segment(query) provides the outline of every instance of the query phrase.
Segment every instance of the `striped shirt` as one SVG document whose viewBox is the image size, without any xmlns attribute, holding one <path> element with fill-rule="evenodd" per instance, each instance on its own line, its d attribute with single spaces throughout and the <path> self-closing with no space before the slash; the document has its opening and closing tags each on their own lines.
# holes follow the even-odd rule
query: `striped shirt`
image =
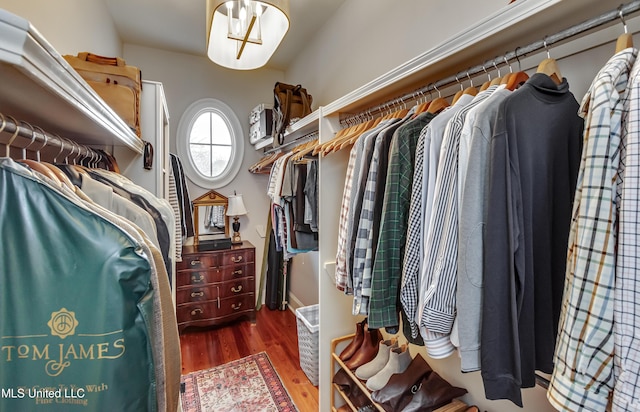
<svg viewBox="0 0 640 412">
<path fill-rule="evenodd" d="M 583 151 L 574 201 L 568 251 L 565 285 L 554 360 L 554 368 L 547 396 L 552 405 L 558 410 L 575 411 L 582 410 L 605 411 L 614 382 L 613 366 L 614 350 L 613 328 L 614 316 L 615 244 L 616 175 L 619 164 L 621 128 L 622 102 L 627 91 L 628 76 L 638 52 L 633 49 L 626 49 L 612 57 L 597 75 L 582 102 L 580 113 L 585 119 Z"/>
<path fill-rule="evenodd" d="M 420 300 L 421 316 L 420 328 L 426 328 L 429 333 L 423 333 L 428 351 L 430 341 L 442 341 L 442 335 L 449 335 L 455 318 L 456 274 L 457 276 L 458 206 L 457 193 L 458 153 L 460 137 L 466 115 L 469 111 L 490 96 L 498 86 L 492 86 L 479 94 L 468 104 L 455 114 L 448 124 L 442 144 L 435 188 L 434 203 L 427 237 L 429 246 L 426 250 L 420 291 L 423 295 Z M 456 349 L 449 343 L 449 351 L 439 351 L 439 357 L 446 357 Z"/>
</svg>

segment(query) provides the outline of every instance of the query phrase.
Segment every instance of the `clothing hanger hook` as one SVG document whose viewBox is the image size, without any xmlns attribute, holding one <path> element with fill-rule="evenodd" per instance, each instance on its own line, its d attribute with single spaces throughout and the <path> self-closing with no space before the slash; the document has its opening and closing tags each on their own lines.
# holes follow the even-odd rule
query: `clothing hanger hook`
<svg viewBox="0 0 640 412">
<path fill-rule="evenodd" d="M 496 64 L 497 55 L 493 60 L 493 65 L 494 67 L 497 71 L 497 76 L 498 78 L 502 77 L 501 74 L 500 69 Z"/>
<path fill-rule="evenodd" d="M 485 63 L 483 63 L 482 68 L 485 73 L 488 77 L 488 81 L 490 82 L 491 81 L 491 77 L 489 72 L 486 70 Z"/>
<path fill-rule="evenodd" d="M 466 72 L 468 79 L 469 77 L 470 83 L 470 87 L 474 88 L 472 87 L 474 87 L 472 78 L 470 77 L 468 69 Z"/>
<path fill-rule="evenodd" d="M 42 149 L 47 146 L 48 142 L 48 137 L 43 129 L 37 126 L 33 126 L 42 134 L 44 141 L 44 142 L 42 146 L 36 150 L 36 159 L 39 163 L 41 160 L 41 155 L 40 153 Z"/>
<path fill-rule="evenodd" d="M 73 142 L 71 140 L 67 139 L 62 139 L 64 140 L 69 144 L 71 145 L 71 150 L 65 157 L 65 161 L 64 159 L 65 164 L 69 165 L 69 156 L 73 154 L 75 151 L 75 146 Z"/>
<path fill-rule="evenodd" d="M 543 44 L 547 54 L 547 58 L 551 60 L 550 53 L 547 42 L 547 36 L 545 36 L 543 40 Z"/>
<path fill-rule="evenodd" d="M 506 57 L 506 53 L 504 56 L 503 54 L 503 58 L 505 62 L 508 66 L 509 68 L 509 72 L 512 73 L 513 73 L 513 71 L 510 63 Z"/>
<path fill-rule="evenodd" d="M 628 34 L 628 30 L 626 22 L 624 18 L 623 11 L 622 12 L 623 5 L 621 4 L 618 9 L 618 13 L 619 17 L 621 19 L 623 26 L 625 35 L 626 34 Z"/>
<path fill-rule="evenodd" d="M 461 89 L 459 90 L 463 91 L 463 86 L 459 79 L 458 80 L 458 76 L 456 73 L 455 78 L 456 80 L 460 86 Z"/>
<path fill-rule="evenodd" d="M 518 46 L 515 50 L 515 57 L 518 63 L 518 71 L 522 72 L 521 62 L 518 55 L 518 50 L 522 47 Z"/>
<path fill-rule="evenodd" d="M 57 160 L 59 156 L 63 153 L 64 149 L 64 143 L 61 137 L 57 135 L 55 135 L 56 139 L 57 137 L 60 143 L 60 150 L 53 159 L 53 164 L 57 163 Z"/>
<path fill-rule="evenodd" d="M 438 90 L 437 85 L 438 84 L 434 83 L 433 84 L 434 89 L 438 92 L 438 97 L 441 98 L 441 93 L 439 89 Z"/>
<path fill-rule="evenodd" d="M 19 123 L 16 119 L 9 115 L 5 116 L 12 121 L 15 126 L 15 130 L 13 134 L 9 140 L 6 144 L 6 157 L 10 157 L 10 149 L 11 145 L 13 142 L 17 137 L 19 133 Z"/>
<path fill-rule="evenodd" d="M 22 149 L 22 155 L 23 159 L 27 159 L 27 148 L 31 146 L 34 142 L 36 138 L 36 135 L 35 130 L 32 125 L 25 121 L 21 121 L 30 128 L 32 133 L 32 137 L 30 142 Z"/>
</svg>

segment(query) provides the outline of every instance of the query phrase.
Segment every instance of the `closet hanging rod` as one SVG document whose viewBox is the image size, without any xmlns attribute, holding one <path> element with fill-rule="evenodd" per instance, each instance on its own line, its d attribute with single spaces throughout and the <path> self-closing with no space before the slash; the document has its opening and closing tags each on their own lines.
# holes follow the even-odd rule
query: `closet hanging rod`
<svg viewBox="0 0 640 412">
<path fill-rule="evenodd" d="M 45 147 L 52 147 L 60 150 L 59 156 L 66 151 L 68 156 L 74 153 L 74 158 L 96 158 L 100 160 L 104 157 L 102 154 L 84 145 L 76 143 L 58 136 L 43 131 L 40 127 L 32 125 L 24 121 L 16 120 L 9 116 L 0 113 L 0 131 L 4 133 L 15 134 L 17 129 L 17 135 L 29 139 L 33 138 L 35 143 L 41 144 L 46 143 L 37 150 L 41 150 Z M 0 147 L 4 144 L 0 142 Z"/>
<path fill-rule="evenodd" d="M 627 16 L 640 10 L 640 0 L 635 0 L 626 4 L 622 4 L 617 8 L 551 35 L 547 35 L 543 39 L 518 48 L 501 56 L 497 56 L 492 59 L 463 71 L 429 84 L 414 91 L 383 103 L 341 120 L 343 124 L 360 118 L 364 118 L 403 104 L 424 95 L 452 85 L 460 83 L 470 77 L 486 73 L 487 68 L 506 66 L 507 62 L 524 57 L 529 54 L 543 50 L 554 44 L 571 38 L 586 32 Z"/>
<path fill-rule="evenodd" d="M 306 140 L 312 140 L 313 138 L 317 138 L 319 135 L 318 131 L 313 131 L 297 138 L 289 142 L 287 142 L 277 147 L 264 151 L 263 155 L 267 155 L 269 154 L 290 146 L 297 143 L 302 143 Z"/>
</svg>

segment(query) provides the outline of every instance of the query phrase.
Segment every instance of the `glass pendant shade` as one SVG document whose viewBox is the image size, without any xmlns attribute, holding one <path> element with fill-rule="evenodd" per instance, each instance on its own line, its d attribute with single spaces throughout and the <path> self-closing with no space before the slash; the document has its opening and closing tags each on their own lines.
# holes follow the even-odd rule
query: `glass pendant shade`
<svg viewBox="0 0 640 412">
<path fill-rule="evenodd" d="M 215 63 L 224 67 L 239 70 L 248 70 L 260 68 L 266 64 L 278 47 L 289 28 L 289 0 L 262 1 L 240 0 L 207 0 L 207 55 Z"/>
</svg>

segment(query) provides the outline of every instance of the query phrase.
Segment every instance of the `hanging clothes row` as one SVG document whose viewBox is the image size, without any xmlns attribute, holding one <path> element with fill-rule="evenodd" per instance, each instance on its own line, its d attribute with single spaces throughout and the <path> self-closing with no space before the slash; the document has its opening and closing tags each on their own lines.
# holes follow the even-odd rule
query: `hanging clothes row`
<svg viewBox="0 0 640 412">
<path fill-rule="evenodd" d="M 86 393 L 86 405 L 112 405 L 119 410 L 176 410 L 179 397 L 180 363 L 179 343 L 166 263 L 167 254 L 161 251 L 162 242 L 155 225 L 161 221 L 143 217 L 148 213 L 135 204 L 134 199 L 143 199 L 149 208 L 160 205 L 116 173 L 84 166 L 28 161 L 17 162 L 9 158 L 0 158 L 0 203 L 3 210 L 0 225 L 4 239 L 12 239 L 0 248 L 0 268 L 3 296 L 1 312 L 15 314 L 4 319 L 0 331 L 5 347 L 33 348 L 43 354 L 50 353 L 47 348 L 61 346 L 59 364 L 53 365 L 48 356 L 40 362 L 21 363 L 22 356 L 6 358 L 0 373 L 0 383 L 25 387 L 58 387 L 60 376 L 66 376 L 81 388 L 101 381 L 108 390 Z M 2 404 L 8 409 L 21 409 L 16 400 L 3 399 Z M 172 222 L 160 207 L 157 217 Z M 18 299 L 27 290 L 32 299 Z M 131 378 L 125 381 L 118 378 L 125 375 Z M 55 169 L 64 173 L 46 173 Z M 96 180 L 109 181 L 109 186 Z M 69 408 L 60 404 L 58 410 Z"/>
<path fill-rule="evenodd" d="M 635 219 L 637 196 L 633 180 L 622 179 L 625 162 L 616 163 L 632 147 L 614 134 L 635 129 L 632 108 L 627 127 L 619 105 L 609 107 L 609 101 L 632 102 L 634 80 L 626 81 L 638 51 L 632 48 L 626 33 L 619 38 L 615 57 L 604 69 L 580 107 L 551 54 L 539 64 L 535 74 L 513 73 L 480 91 L 470 86 L 454 96 L 451 106 L 433 100 L 341 131 L 331 140 L 316 148 L 321 155 L 350 146 L 339 224 L 335 279 L 337 288 L 353 296 L 353 315 L 366 315 L 369 328 L 386 328 L 388 333 L 399 333 L 400 317 L 409 342 L 425 345 L 431 358 L 444 358 L 459 350 L 462 372 L 481 371 L 487 399 L 508 399 L 522 407 L 521 389 L 535 386 L 536 370 L 553 375 L 548 397 L 559 410 L 605 410 L 611 392 L 620 410 L 628 410 L 636 401 L 636 372 L 627 372 L 638 357 L 632 350 L 633 322 L 640 313 L 631 294 L 638 292 L 629 273 L 637 251 Z M 628 205 L 625 260 L 616 258 L 615 213 L 622 203 Z M 625 289 L 613 288 L 616 268 L 623 284 Z M 626 187 L 627 199 L 616 203 L 616 187 L 620 198 Z M 592 350 L 584 354 L 585 332 Z M 581 371 L 583 362 L 594 362 L 589 370 Z M 607 116 L 619 122 L 609 129 Z M 598 383 L 591 390 L 585 381 Z M 614 326 L 616 318 L 621 325 L 617 331 Z M 606 267 L 607 280 L 600 279 Z"/>
<path fill-rule="evenodd" d="M 290 151 L 274 160 L 271 170 L 267 193 L 271 200 L 271 208 L 273 227 L 277 251 L 283 250 L 284 259 L 288 260 L 296 254 L 318 249 L 318 167 L 317 158 L 306 158 L 307 151 L 315 146 L 317 140 L 312 140 L 295 147 Z"/>
</svg>

